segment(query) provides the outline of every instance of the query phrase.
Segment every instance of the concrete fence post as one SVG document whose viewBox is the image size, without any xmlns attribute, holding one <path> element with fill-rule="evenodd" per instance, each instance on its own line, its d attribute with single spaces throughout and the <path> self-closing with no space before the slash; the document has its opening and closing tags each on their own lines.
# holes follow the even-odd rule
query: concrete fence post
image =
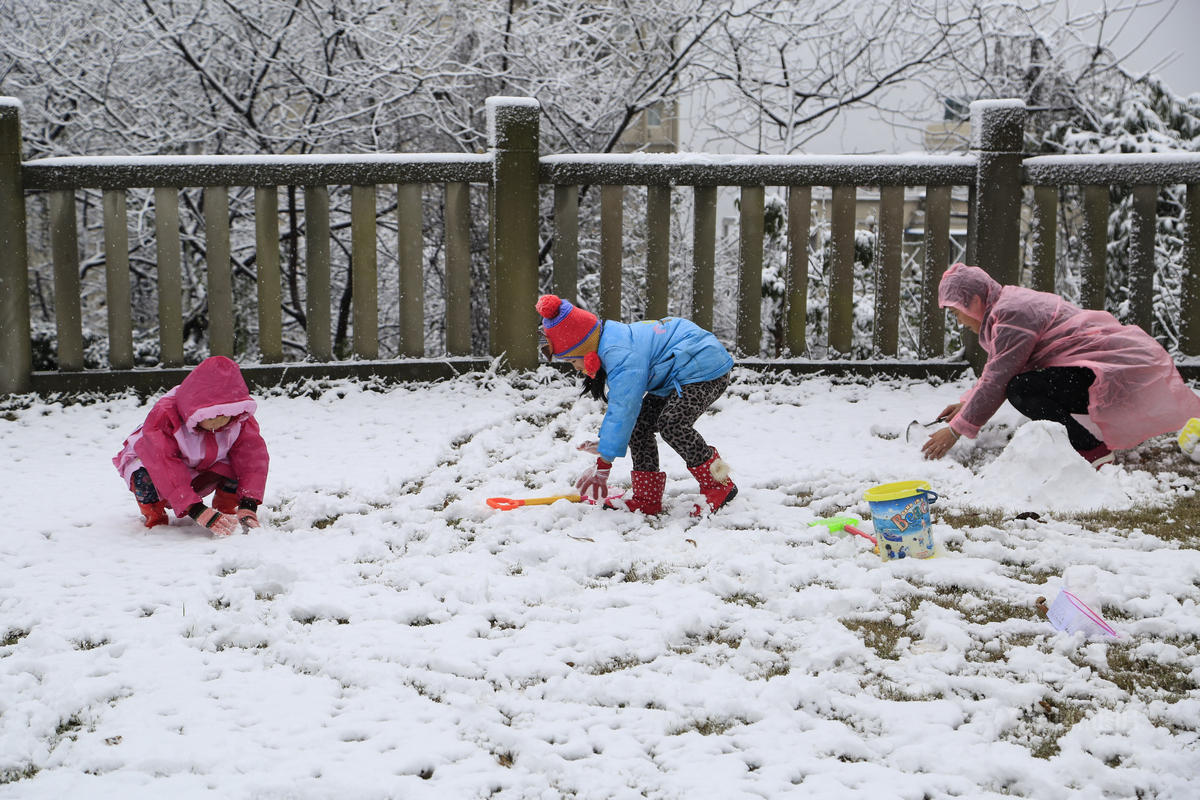
<svg viewBox="0 0 1200 800">
<path fill-rule="evenodd" d="M 1022 204 L 1022 163 L 1026 107 L 1023 100 L 977 100 L 970 104 L 971 120 L 971 146 L 978 159 L 978 169 L 976 178 L 977 198 L 971 210 L 975 225 L 977 265 L 1003 285 L 1018 283 L 1020 264 L 1020 219 Z"/>
<path fill-rule="evenodd" d="M 32 364 L 25 205 L 21 169 L 20 102 L 14 98 L 0 96 L 0 394 L 20 393 L 30 391 Z"/>
<path fill-rule="evenodd" d="M 517 369 L 533 369 L 538 365 L 537 332 L 539 320 L 535 307 L 538 294 L 539 148 L 540 105 L 533 98 L 511 97 L 489 97 L 486 102 L 489 146 L 493 159 L 490 239 L 492 258 L 492 327 L 490 341 L 492 355 L 506 354 L 508 366 Z"/>
<path fill-rule="evenodd" d="M 974 255 L 976 264 L 1002 285 L 1018 284 L 1020 272 L 1020 224 L 1022 204 L 1022 171 L 1024 132 L 1027 112 L 1024 101 L 1018 99 L 977 100 L 970 104 L 971 148 L 976 155 L 978 164 L 975 182 L 975 199 L 970 208 L 971 225 L 974 235 Z M 982 369 L 984 356 L 973 334 L 965 332 L 968 359 L 977 371 Z"/>
</svg>

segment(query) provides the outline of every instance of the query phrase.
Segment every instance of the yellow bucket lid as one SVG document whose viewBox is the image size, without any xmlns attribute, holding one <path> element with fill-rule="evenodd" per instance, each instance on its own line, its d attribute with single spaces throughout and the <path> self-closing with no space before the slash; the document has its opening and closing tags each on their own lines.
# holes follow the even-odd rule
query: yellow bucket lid
<svg viewBox="0 0 1200 800">
<path fill-rule="evenodd" d="M 871 488 L 864 492 L 863 498 L 869 502 L 877 502 L 895 500 L 915 496 L 922 490 L 930 490 L 929 482 L 922 480 L 911 480 L 882 484 Z"/>
</svg>

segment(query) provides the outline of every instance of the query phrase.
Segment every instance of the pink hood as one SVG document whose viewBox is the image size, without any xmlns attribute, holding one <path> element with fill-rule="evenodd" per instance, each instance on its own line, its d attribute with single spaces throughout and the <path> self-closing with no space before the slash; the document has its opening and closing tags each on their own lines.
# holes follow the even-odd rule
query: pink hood
<svg viewBox="0 0 1200 800">
<path fill-rule="evenodd" d="M 1056 295 L 1013 286 L 1002 286 L 979 268 L 956 263 L 945 272 L 939 286 L 939 305 L 957 309 L 982 322 L 978 341 L 989 357 L 975 385 L 963 396 L 964 406 L 950 426 L 959 433 L 973 438 L 1004 401 L 1008 383 L 1016 374 L 1048 367 L 1079 366 L 1090 368 L 1097 376 L 1090 389 L 1089 416 L 1110 449 L 1129 449 L 1158 434 L 1177 431 L 1192 417 L 1200 416 L 1200 399 L 1183 381 L 1167 351 L 1138 326 L 1120 324 L 1109 312 L 1079 309 Z"/>
<path fill-rule="evenodd" d="M 201 421 L 219 416 L 230 416 L 236 423 L 255 413 L 257 403 L 250 397 L 246 383 L 236 363 L 224 356 L 213 356 L 204 360 L 187 375 L 174 392 L 174 396 L 180 416 L 188 429 L 194 430 Z"/>
</svg>

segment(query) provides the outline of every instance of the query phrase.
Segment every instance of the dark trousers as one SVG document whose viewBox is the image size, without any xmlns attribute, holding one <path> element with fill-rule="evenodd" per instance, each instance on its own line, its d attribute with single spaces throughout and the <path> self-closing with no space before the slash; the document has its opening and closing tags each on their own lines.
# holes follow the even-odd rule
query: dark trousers
<svg viewBox="0 0 1200 800">
<path fill-rule="evenodd" d="M 1089 389 L 1095 379 L 1095 373 L 1087 367 L 1049 367 L 1042 369 L 1018 374 L 1011 379 L 1006 390 L 1007 399 L 1021 413 L 1033 420 L 1048 420 L 1060 423 L 1066 428 L 1071 445 L 1078 451 L 1088 451 L 1104 444 L 1070 415 L 1088 413 Z"/>
<path fill-rule="evenodd" d="M 629 444 L 634 471 L 659 471 L 659 462 L 656 433 L 683 458 L 688 468 L 700 465 L 712 458 L 712 449 L 693 427 L 699 416 L 721 396 L 730 383 L 729 373 L 711 381 L 683 385 L 681 395 L 672 394 L 664 398 L 648 394 L 644 396 L 638 418 L 633 429 Z"/>
<path fill-rule="evenodd" d="M 146 468 L 142 467 L 135 471 L 131 477 L 131 488 L 136 498 L 139 503 L 153 504 L 159 501 L 160 496 L 156 487 L 153 483 Z M 218 480 L 217 487 L 223 491 L 232 492 L 237 491 L 238 481 L 222 476 L 216 476 Z"/>
</svg>

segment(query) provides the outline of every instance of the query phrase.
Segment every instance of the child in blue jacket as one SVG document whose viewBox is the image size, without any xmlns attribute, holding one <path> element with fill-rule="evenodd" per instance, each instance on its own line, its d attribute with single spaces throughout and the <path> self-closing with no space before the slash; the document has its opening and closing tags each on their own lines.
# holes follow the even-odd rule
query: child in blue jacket
<svg viewBox="0 0 1200 800">
<path fill-rule="evenodd" d="M 551 355 L 568 360 L 585 375 L 584 392 L 603 400 L 606 384 L 608 405 L 597 441 L 584 447 L 598 459 L 575 483 L 583 496 L 605 497 L 612 461 L 631 450 L 633 497 L 622 504 L 629 510 L 650 514 L 661 513 L 666 475 L 659 467 L 656 433 L 681 456 L 690 472 L 697 478 L 709 508 L 716 512 L 738 493 L 727 464 L 693 427 L 697 419 L 727 389 L 734 360 L 713 334 L 682 318 L 668 318 L 626 324 L 611 320 L 601 321 L 593 314 L 554 295 L 542 295 L 536 306 L 542 320 L 542 330 Z M 702 512 L 698 504 L 693 514 Z"/>
</svg>

